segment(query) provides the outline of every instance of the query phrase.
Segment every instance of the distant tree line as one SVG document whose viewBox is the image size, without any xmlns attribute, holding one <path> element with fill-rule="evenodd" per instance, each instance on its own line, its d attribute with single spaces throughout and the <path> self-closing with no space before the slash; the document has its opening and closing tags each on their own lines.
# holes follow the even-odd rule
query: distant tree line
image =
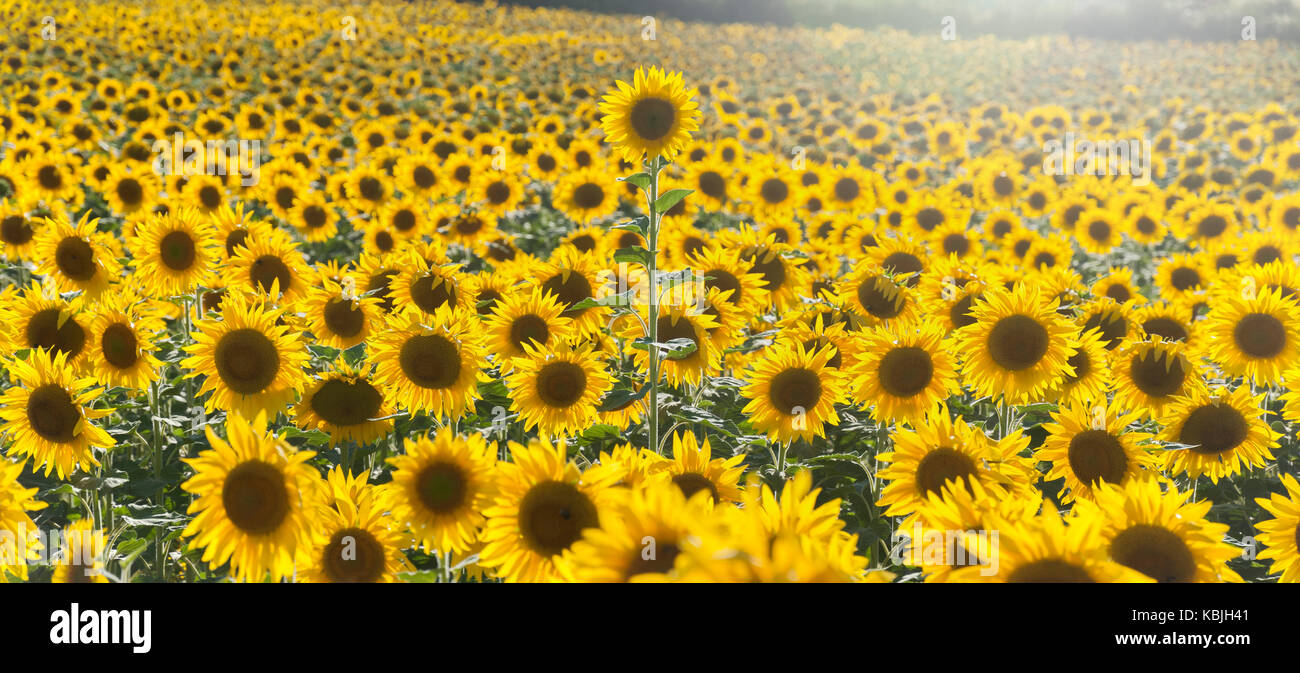
<svg viewBox="0 0 1300 673">
<path fill-rule="evenodd" d="M 603 12 L 676 17 L 685 20 L 711 22 L 741 22 L 781 25 L 828 26 L 836 23 L 857 27 L 887 26 L 916 32 L 939 31 L 944 17 L 952 16 L 960 36 L 990 34 L 1005 37 L 1022 37 L 1041 34 L 1061 34 L 1102 39 L 1135 40 L 1180 38 L 1199 41 L 1243 39 L 1245 17 L 1252 17 L 1249 28 L 1257 39 L 1300 41 L 1300 10 L 1292 0 L 497 0 L 504 5 L 566 7 Z"/>
</svg>

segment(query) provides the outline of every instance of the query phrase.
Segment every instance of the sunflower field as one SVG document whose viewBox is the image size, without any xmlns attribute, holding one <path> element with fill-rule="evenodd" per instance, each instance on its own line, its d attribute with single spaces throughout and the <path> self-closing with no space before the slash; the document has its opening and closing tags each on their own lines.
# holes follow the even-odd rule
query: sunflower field
<svg viewBox="0 0 1300 673">
<path fill-rule="evenodd" d="M 1273 40 L 1111 42 L 1044 36 L 1016 40 L 969 36 L 935 16 L 933 32 L 678 22 L 669 18 L 449 2 L 0 1 L 6 49 L 0 66 L 0 574 L 5 582 L 1295 582 L 1300 579 L 1300 295 L 1300 53 Z"/>
</svg>

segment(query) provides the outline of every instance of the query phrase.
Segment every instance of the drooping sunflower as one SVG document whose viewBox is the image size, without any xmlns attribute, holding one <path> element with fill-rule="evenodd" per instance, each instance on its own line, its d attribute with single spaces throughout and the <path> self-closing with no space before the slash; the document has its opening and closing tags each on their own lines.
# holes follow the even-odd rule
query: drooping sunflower
<svg viewBox="0 0 1300 673">
<path fill-rule="evenodd" d="M 97 231 L 98 219 L 90 219 L 91 211 L 87 211 L 75 225 L 63 217 L 47 217 L 38 234 L 32 257 L 38 261 L 38 272 L 43 274 L 63 292 L 81 291 L 89 298 L 98 297 L 120 274 L 120 266 L 110 246 L 111 235 Z"/>
<path fill-rule="evenodd" d="M 154 340 L 165 328 L 164 322 L 150 311 L 141 307 L 139 296 L 133 292 L 122 292 L 106 297 L 97 304 L 94 315 L 87 329 L 85 362 L 89 373 L 103 386 L 119 386 L 142 392 L 157 376 L 161 363 L 155 356 Z"/>
<path fill-rule="evenodd" d="M 860 356 L 850 372 L 853 377 L 851 387 L 855 401 L 869 408 L 873 418 L 880 422 L 914 421 L 919 419 L 959 390 L 954 358 L 943 342 L 944 333 L 938 325 L 877 328 L 863 332 L 857 350 Z"/>
<path fill-rule="evenodd" d="M 1247 297 L 1237 293 L 1225 293 L 1215 301 L 1204 325 L 1206 355 L 1229 375 L 1246 377 L 1250 382 L 1260 385 L 1274 385 L 1281 379 L 1283 372 L 1300 362 L 1300 309 L 1293 300 L 1284 298 L 1281 290 L 1263 288 Z"/>
<path fill-rule="evenodd" d="M 350 441 L 365 445 L 387 435 L 392 429 L 392 422 L 386 418 L 392 415 L 391 404 L 372 380 L 373 366 L 351 366 L 340 356 L 334 363 L 330 371 L 324 372 L 307 385 L 295 409 L 295 422 L 304 429 L 319 429 L 329 433 L 334 443 Z"/>
<path fill-rule="evenodd" d="M 522 346 L 527 355 L 513 360 L 513 373 L 505 378 L 512 397 L 511 411 L 518 412 L 527 429 L 537 428 L 546 435 L 576 435 L 594 423 L 601 398 L 612 386 L 612 380 L 602 359 L 592 352 L 590 346 L 571 347 L 562 342 L 535 348 L 531 342 Z"/>
<path fill-rule="evenodd" d="M 171 209 L 167 214 L 154 216 L 137 228 L 131 246 L 138 274 L 144 287 L 155 296 L 174 296 L 190 294 L 196 288 L 209 282 L 220 260 L 220 253 L 214 228 L 207 219 L 193 209 L 181 207 Z"/>
<path fill-rule="evenodd" d="M 527 447 L 513 442 L 509 445 L 511 462 L 498 464 L 497 490 L 492 505 L 484 510 L 487 522 L 481 535 L 483 543 L 479 564 L 492 569 L 508 582 L 539 582 L 560 579 L 557 561 L 581 539 L 586 529 L 599 527 L 602 512 L 615 502 L 611 489 L 623 470 L 618 466 L 599 466 L 580 471 L 575 463 L 567 459 L 564 442 L 553 444 L 545 438 L 533 440 Z"/>
<path fill-rule="evenodd" d="M 180 362 L 182 367 L 189 370 L 186 377 L 205 377 L 197 394 L 211 393 L 204 405 L 209 412 L 219 409 L 254 416 L 263 411 L 273 415 L 294 401 L 295 394 L 307 383 L 304 369 L 310 354 L 302 347 L 300 334 L 287 325 L 281 324 L 283 310 L 270 307 L 260 299 L 231 291 L 221 301 L 220 315 L 199 321 L 193 334 L 195 342 L 184 349 L 190 355 Z"/>
<path fill-rule="evenodd" d="M 700 112 L 694 99 L 695 89 L 685 87 L 681 72 L 666 72 L 656 66 L 648 69 L 637 68 L 631 85 L 621 80 L 616 82 L 617 90 L 606 95 L 599 106 L 602 128 L 607 138 L 629 162 L 637 163 L 643 158 L 663 157 L 671 161 L 690 139 L 691 133 L 699 129 Z"/>
<path fill-rule="evenodd" d="M 386 389 L 386 395 L 396 406 L 414 411 L 423 411 L 441 418 L 458 419 L 479 395 L 477 384 L 486 361 L 476 313 L 469 307 L 452 308 L 443 306 L 430 317 L 417 311 L 407 310 L 390 316 L 385 330 L 373 338 L 374 353 L 372 357 L 377 366 L 377 382 Z"/>
<path fill-rule="evenodd" d="M 1157 582 L 1241 582 L 1240 576 L 1225 563 L 1242 555 L 1239 548 L 1224 541 L 1229 525 L 1207 521 L 1205 517 L 1213 503 L 1209 500 L 1188 502 L 1192 492 L 1181 492 L 1172 486 L 1164 493 L 1159 479 L 1147 475 L 1123 485 L 1106 484 L 1097 488 L 1095 500 L 1080 506 L 1080 516 L 1097 518 L 1101 522 L 1098 532 L 1112 560 L 1137 571 Z"/>
<path fill-rule="evenodd" d="M 810 351 L 801 344 L 785 342 L 770 346 L 751 367 L 741 394 L 749 400 L 743 410 L 756 430 L 765 434 L 774 442 L 790 443 L 797 439 L 808 441 L 825 435 L 825 424 L 838 425 L 839 417 L 833 406 L 847 399 L 842 374 L 827 365 L 834 352 L 834 347 L 826 346 Z"/>
<path fill-rule="evenodd" d="M 1256 498 L 1255 502 L 1271 514 L 1273 519 L 1258 522 L 1254 525 L 1262 532 L 1256 538 L 1267 548 L 1256 557 L 1272 561 L 1271 571 L 1280 573 L 1280 582 L 1289 583 L 1300 582 L 1300 484 L 1294 475 L 1282 474 L 1281 479 L 1287 495 L 1273 493 L 1269 498 Z"/>
<path fill-rule="evenodd" d="M 490 351 L 496 355 L 496 361 L 506 374 L 514 368 L 514 358 L 529 356 L 524 347 L 529 344 L 538 347 L 569 342 L 577 336 L 573 329 L 572 321 L 562 315 L 564 307 L 558 303 L 554 295 L 540 288 L 535 288 L 530 292 L 514 291 L 499 299 L 483 323 L 487 335 Z"/>
<path fill-rule="evenodd" d="M 1253 395 L 1249 387 L 1243 386 L 1229 391 L 1222 389 L 1196 389 L 1172 402 L 1165 410 L 1160 420 L 1164 428 L 1161 438 L 1168 442 L 1180 444 L 1185 448 L 1172 448 L 1164 452 L 1165 468 L 1170 474 L 1186 474 L 1195 479 L 1207 474 L 1213 482 L 1240 473 L 1244 467 L 1263 467 L 1274 458 L 1269 449 L 1279 447 L 1277 440 L 1281 436 L 1264 419 L 1264 393 Z"/>
<path fill-rule="evenodd" d="M 8 455 L 15 457 L 30 458 L 34 464 L 33 470 L 41 470 L 47 476 L 53 471 L 62 481 L 79 468 L 86 471 L 99 464 L 93 449 L 109 449 L 117 442 L 93 421 L 114 414 L 114 409 L 92 409 L 89 404 L 100 395 L 100 390 L 92 387 L 93 379 L 76 377 L 64 354 L 34 348 L 25 359 L 13 359 L 7 364 L 11 379 L 16 383 L 0 395 L 0 431 L 9 438 Z"/>
<path fill-rule="evenodd" d="M 393 499 L 395 520 L 408 528 L 426 553 L 466 553 L 479 537 L 484 520 L 483 511 L 491 505 L 495 490 L 496 451 L 476 432 L 462 438 L 444 427 L 431 439 L 405 440 L 405 454 L 387 460 L 394 467 L 393 480 L 388 488 Z"/>
<path fill-rule="evenodd" d="M 181 486 L 196 497 L 187 510 L 194 516 L 183 532 L 193 547 L 204 547 L 202 560 L 215 568 L 229 562 L 231 574 L 239 581 L 261 581 L 268 576 L 273 582 L 293 574 L 297 563 L 304 561 L 311 547 L 315 507 L 324 496 L 323 482 L 308 462 L 315 452 L 296 450 L 285 441 L 268 433 L 265 413 L 261 413 L 251 422 L 235 411 L 226 417 L 227 439 L 220 438 L 209 425 L 204 431 L 211 448 L 185 461 L 196 473 Z"/>
<path fill-rule="evenodd" d="M 1057 310 L 1057 301 L 1042 301 L 1037 286 L 1024 283 L 1012 291 L 999 287 L 990 288 L 970 311 L 976 322 L 956 332 L 956 350 L 963 354 L 962 373 L 965 384 L 981 395 L 1017 404 L 1038 396 L 1061 382 L 1071 371 L 1068 361 L 1077 351 L 1079 343 L 1077 330 Z"/>
<path fill-rule="evenodd" d="M 1062 494 L 1062 503 L 1078 499 L 1092 500 L 1098 483 L 1114 484 L 1122 487 L 1140 476 L 1144 470 L 1156 468 L 1157 459 L 1151 451 L 1151 434 L 1128 430 L 1129 426 L 1141 419 L 1139 412 L 1125 413 L 1102 398 L 1091 403 L 1077 402 L 1064 405 L 1052 415 L 1052 422 L 1042 425 L 1048 436 L 1034 457 L 1052 465 L 1045 479 L 1050 480 L 1063 478 L 1066 492 Z"/>
</svg>

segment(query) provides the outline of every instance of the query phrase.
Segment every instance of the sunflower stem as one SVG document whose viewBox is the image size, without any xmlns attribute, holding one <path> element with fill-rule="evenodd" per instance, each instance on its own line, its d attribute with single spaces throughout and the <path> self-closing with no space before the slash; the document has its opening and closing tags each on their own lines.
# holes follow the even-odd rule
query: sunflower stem
<svg viewBox="0 0 1300 673">
<path fill-rule="evenodd" d="M 658 179 L 662 164 L 661 156 L 656 155 L 651 161 L 650 182 L 647 192 L 647 240 L 648 252 L 647 256 L 648 290 L 647 330 L 650 342 L 648 350 L 649 367 L 648 396 L 648 445 L 661 454 L 659 446 L 658 405 L 659 362 L 658 341 L 658 313 L 659 307 L 657 273 L 657 241 L 659 230 L 659 219 L 655 205 L 658 199 Z"/>
</svg>

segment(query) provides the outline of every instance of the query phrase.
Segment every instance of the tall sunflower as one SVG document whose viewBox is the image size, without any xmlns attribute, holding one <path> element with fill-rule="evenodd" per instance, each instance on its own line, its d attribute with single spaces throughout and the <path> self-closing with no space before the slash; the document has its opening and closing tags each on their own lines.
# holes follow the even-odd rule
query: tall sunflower
<svg viewBox="0 0 1300 673">
<path fill-rule="evenodd" d="M 208 283 L 220 260 L 220 251 L 217 242 L 215 228 L 195 210 L 183 207 L 171 209 L 167 214 L 154 216 L 136 229 L 132 244 L 132 250 L 138 274 L 148 291 L 157 296 L 173 296 L 190 294 L 196 287 Z"/>
<path fill-rule="evenodd" d="M 98 220 L 90 218 L 90 210 L 75 225 L 63 217 L 47 217 L 39 232 L 32 255 L 33 259 L 38 260 L 38 272 L 45 275 L 63 292 L 82 291 L 87 297 L 95 298 L 120 276 L 120 266 L 110 246 L 111 235 L 97 231 Z"/>
<path fill-rule="evenodd" d="M 1300 363 L 1300 309 L 1292 299 L 1284 298 L 1281 289 L 1262 289 L 1246 298 L 1237 293 L 1226 293 L 1216 301 L 1206 320 L 1203 331 L 1207 339 L 1205 349 L 1207 356 L 1230 375 L 1241 375 L 1257 385 L 1273 385 L 1279 382 L 1284 371 Z"/>
<path fill-rule="evenodd" d="M 686 89 L 680 72 L 667 72 L 657 67 L 647 69 L 637 68 L 631 85 L 621 80 L 616 82 L 617 90 L 606 95 L 600 104 L 601 124 L 606 136 L 629 162 L 638 162 L 644 157 L 651 158 L 662 156 L 671 161 L 699 127 L 700 115 L 697 104 L 693 99 L 695 88 Z"/>
<path fill-rule="evenodd" d="M 304 429 L 316 428 L 329 433 L 333 442 L 351 441 L 361 444 L 367 444 L 385 436 L 392 430 L 392 422 L 386 418 L 392 415 L 391 405 L 371 379 L 372 366 L 351 366 L 340 356 L 334 363 L 330 371 L 322 373 L 306 386 L 295 410 L 295 421 Z"/>
</svg>

